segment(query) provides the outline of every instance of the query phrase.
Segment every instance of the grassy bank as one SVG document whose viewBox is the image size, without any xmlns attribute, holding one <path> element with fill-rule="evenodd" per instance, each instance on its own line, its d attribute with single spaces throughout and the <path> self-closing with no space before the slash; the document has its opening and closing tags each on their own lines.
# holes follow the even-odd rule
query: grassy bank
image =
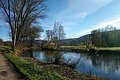
<svg viewBox="0 0 120 80">
<path fill-rule="evenodd" d="M 91 50 L 89 49 L 88 49 L 84 46 L 61 46 L 61 49 L 67 50 L 78 51 L 84 51 L 89 52 Z M 120 47 L 91 47 L 92 50 L 97 51 L 118 51 L 116 52 L 120 51 Z"/>
<path fill-rule="evenodd" d="M 53 47 L 45 48 L 41 48 L 44 50 L 48 50 L 61 51 L 70 51 L 83 52 L 87 52 L 89 50 L 87 48 L 79 46 L 61 46 L 58 48 L 51 48 Z"/>
<path fill-rule="evenodd" d="M 104 50 L 113 51 L 120 51 L 120 47 L 104 47 L 106 48 L 100 47 L 94 48 L 96 50 L 101 50 L 106 51 Z"/>
<path fill-rule="evenodd" d="M 38 66 L 34 64 L 31 64 L 28 62 L 19 57 L 15 56 L 11 54 L 7 54 L 9 53 L 5 54 L 5 57 L 11 61 L 18 69 L 21 73 L 22 73 L 30 80 L 68 80 L 68 78 L 66 78 L 60 75 L 56 72 L 52 70 L 42 69 Z"/>
<path fill-rule="evenodd" d="M 74 49 L 77 50 L 75 49 L 83 50 L 87 50 L 85 46 L 62 46 L 59 48 L 64 49 Z"/>
<path fill-rule="evenodd" d="M 102 80 L 104 79 L 100 78 L 97 77 L 84 74 L 78 73 L 72 69 L 66 66 L 67 65 L 63 65 L 47 64 L 41 63 L 37 61 L 30 58 L 23 58 L 16 56 L 7 53 L 6 55 L 5 53 L 5 57 L 14 64 L 19 71 L 23 74 L 30 80 Z"/>
</svg>

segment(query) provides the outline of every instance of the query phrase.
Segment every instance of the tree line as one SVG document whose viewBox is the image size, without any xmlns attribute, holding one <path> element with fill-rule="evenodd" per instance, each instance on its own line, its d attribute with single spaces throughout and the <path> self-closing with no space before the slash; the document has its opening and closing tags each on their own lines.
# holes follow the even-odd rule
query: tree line
<svg viewBox="0 0 120 80">
<path fill-rule="evenodd" d="M 120 30 L 115 28 L 116 27 L 114 27 L 110 25 L 105 26 L 107 27 L 101 29 L 95 30 L 92 31 L 90 35 L 91 44 L 94 46 L 99 47 L 120 47 Z"/>
</svg>

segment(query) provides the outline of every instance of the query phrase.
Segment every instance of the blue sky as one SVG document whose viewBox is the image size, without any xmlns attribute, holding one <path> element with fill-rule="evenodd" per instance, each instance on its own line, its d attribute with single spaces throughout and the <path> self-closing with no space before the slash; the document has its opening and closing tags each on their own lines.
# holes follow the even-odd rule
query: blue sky
<svg viewBox="0 0 120 80">
<path fill-rule="evenodd" d="M 47 4 L 46 2 L 47 8 L 46 12 L 47 18 L 43 20 L 42 20 L 40 25 L 42 26 L 44 30 L 52 29 L 53 27 L 54 22 L 57 21 L 61 23 L 64 27 L 65 32 L 66 34 L 66 38 L 76 38 L 86 34 L 89 34 L 91 30 L 100 28 L 105 27 L 108 25 L 111 25 L 115 27 L 120 28 L 120 0 L 47 0 Z M 4 40 L 8 40 L 9 38 L 8 33 L 7 24 L 3 23 L 4 22 L 0 20 L 0 37 L 4 39 Z M 43 35 L 44 37 L 44 32 Z"/>
</svg>

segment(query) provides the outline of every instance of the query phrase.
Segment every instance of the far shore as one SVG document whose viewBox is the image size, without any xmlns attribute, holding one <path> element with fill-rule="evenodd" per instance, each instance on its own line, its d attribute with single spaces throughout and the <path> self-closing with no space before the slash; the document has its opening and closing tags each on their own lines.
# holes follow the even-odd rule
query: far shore
<svg viewBox="0 0 120 80">
<path fill-rule="evenodd" d="M 55 48 L 42 48 L 43 50 L 47 50 L 60 51 L 71 51 L 80 52 L 91 53 L 95 53 L 95 54 L 99 52 L 99 53 L 104 52 L 120 52 L 120 47 L 95 47 L 89 48 L 77 46 L 61 46 L 61 47 L 57 49 Z"/>
</svg>

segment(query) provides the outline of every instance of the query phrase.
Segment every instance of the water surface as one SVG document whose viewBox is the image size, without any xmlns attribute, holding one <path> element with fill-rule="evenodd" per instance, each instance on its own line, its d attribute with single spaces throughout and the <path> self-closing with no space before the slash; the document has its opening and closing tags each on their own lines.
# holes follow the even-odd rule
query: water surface
<svg viewBox="0 0 120 80">
<path fill-rule="evenodd" d="M 39 60 L 40 61 L 47 63 L 47 62 L 51 63 L 49 62 L 54 62 L 56 57 L 57 57 L 57 56 L 62 54 L 61 59 L 62 62 L 64 63 L 71 64 L 75 63 L 76 64 L 75 69 L 76 71 L 89 74 L 92 75 L 100 76 L 105 77 L 112 80 L 119 80 L 120 78 L 120 53 L 100 53 L 96 55 L 89 55 L 85 53 L 68 52 L 52 51 L 46 51 L 34 50 L 32 51 L 28 51 L 28 55 L 26 55 L 30 57 L 34 57 L 34 58 Z"/>
</svg>

